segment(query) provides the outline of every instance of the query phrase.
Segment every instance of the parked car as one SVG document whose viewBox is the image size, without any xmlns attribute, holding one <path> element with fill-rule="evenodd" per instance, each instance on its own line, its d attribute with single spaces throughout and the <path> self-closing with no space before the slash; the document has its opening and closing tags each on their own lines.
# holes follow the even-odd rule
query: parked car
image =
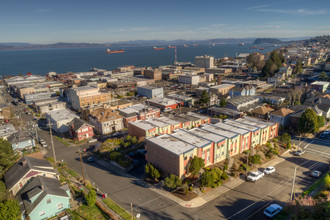
<svg viewBox="0 0 330 220">
<path fill-rule="evenodd" d="M 86 160 L 89 162 L 94 162 L 96 160 L 92 157 L 90 157 Z"/>
<path fill-rule="evenodd" d="M 263 172 L 266 174 L 270 174 L 274 172 L 275 172 L 275 167 L 270 167 L 272 166 L 265 168 Z"/>
<path fill-rule="evenodd" d="M 324 131 L 320 136 L 320 138 L 324 138 L 323 139 L 327 137 L 328 134 L 330 134 L 330 131 Z"/>
<path fill-rule="evenodd" d="M 92 139 L 88 141 L 88 143 L 92 143 L 97 141 L 97 139 Z"/>
<path fill-rule="evenodd" d="M 252 172 L 248 175 L 246 179 L 247 179 L 247 181 L 255 182 L 260 179 L 264 177 L 264 173 L 259 171 L 255 171 L 257 172 Z"/>
<path fill-rule="evenodd" d="M 42 144 L 46 144 L 46 143 L 43 139 L 39 139 L 39 143 Z"/>
<path fill-rule="evenodd" d="M 48 146 L 46 143 L 41 143 L 41 146 L 45 148 Z"/>
<path fill-rule="evenodd" d="M 271 204 L 271 205 L 267 207 L 264 211 L 264 215 L 268 216 L 266 217 L 272 218 L 276 216 L 277 214 L 281 212 L 283 208 L 281 208 L 283 207 L 277 204 Z"/>
<path fill-rule="evenodd" d="M 301 156 L 306 152 L 302 150 L 301 150 L 297 150 L 295 153 L 296 156 Z"/>
<path fill-rule="evenodd" d="M 316 178 L 320 177 L 322 173 L 319 171 L 315 170 L 310 174 L 312 177 L 316 177 Z"/>
</svg>

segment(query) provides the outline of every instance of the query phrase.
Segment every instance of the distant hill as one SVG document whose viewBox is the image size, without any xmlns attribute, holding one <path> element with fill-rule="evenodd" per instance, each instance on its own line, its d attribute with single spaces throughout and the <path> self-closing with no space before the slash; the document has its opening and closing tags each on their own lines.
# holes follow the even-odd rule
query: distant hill
<svg viewBox="0 0 330 220">
<path fill-rule="evenodd" d="M 282 41 L 278 39 L 272 38 L 258 38 L 252 43 L 255 44 L 278 44 L 282 43 Z"/>
</svg>

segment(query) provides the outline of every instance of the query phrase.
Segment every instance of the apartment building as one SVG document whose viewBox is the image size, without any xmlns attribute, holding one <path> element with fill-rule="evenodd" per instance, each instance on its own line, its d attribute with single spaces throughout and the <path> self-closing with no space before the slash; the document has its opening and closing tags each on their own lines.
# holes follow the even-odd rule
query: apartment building
<svg viewBox="0 0 330 220">
<path fill-rule="evenodd" d="M 144 70 L 144 77 L 150 79 L 154 79 L 152 80 L 158 81 L 162 80 L 162 70 L 160 69 L 148 69 Z"/>
<path fill-rule="evenodd" d="M 145 97 L 153 99 L 154 98 L 163 98 L 164 96 L 164 92 L 162 87 L 159 88 L 150 86 L 141 86 L 137 87 L 137 94 L 140 96 L 145 96 Z"/>
<path fill-rule="evenodd" d="M 214 57 L 206 55 L 202 56 L 196 56 L 195 59 L 195 63 L 197 67 L 206 68 L 213 68 L 214 66 Z"/>
<path fill-rule="evenodd" d="M 160 116 L 160 109 L 155 107 L 150 106 L 143 104 L 137 104 L 127 108 L 119 109 L 118 110 L 119 114 L 123 116 L 124 126 L 127 127 L 129 122 L 134 122 L 140 120 L 146 120 L 152 118 L 159 118 Z"/>
<path fill-rule="evenodd" d="M 124 129 L 123 121 L 123 117 L 117 112 L 110 109 L 103 109 L 99 108 L 91 112 L 88 117 L 88 121 L 93 125 L 97 133 L 100 134 L 104 135 Z"/>
</svg>

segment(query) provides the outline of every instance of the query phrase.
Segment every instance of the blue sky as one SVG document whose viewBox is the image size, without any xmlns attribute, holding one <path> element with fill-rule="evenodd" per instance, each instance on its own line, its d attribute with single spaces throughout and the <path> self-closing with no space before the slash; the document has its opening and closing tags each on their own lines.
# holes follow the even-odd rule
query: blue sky
<svg viewBox="0 0 330 220">
<path fill-rule="evenodd" d="M 73 0 L 5 0 L 0 3 L 0 42 L 19 42 L 42 43 L 67 42 L 113 42 L 131 40 L 142 40 L 161 39 L 165 40 L 184 39 L 192 40 L 197 39 L 224 38 L 229 37 L 237 38 L 248 37 L 297 37 L 330 34 L 330 0 L 285 0 L 281 1 L 269 0 L 185 0 Z"/>
</svg>

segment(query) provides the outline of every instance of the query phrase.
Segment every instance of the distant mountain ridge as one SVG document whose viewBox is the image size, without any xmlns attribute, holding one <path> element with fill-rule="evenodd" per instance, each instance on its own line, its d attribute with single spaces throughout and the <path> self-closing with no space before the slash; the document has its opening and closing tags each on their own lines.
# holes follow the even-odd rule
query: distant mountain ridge
<svg viewBox="0 0 330 220">
<path fill-rule="evenodd" d="M 274 38 L 258 38 L 252 43 L 255 44 L 278 44 L 282 43 L 282 41 L 278 39 Z"/>
<path fill-rule="evenodd" d="M 62 42 L 51 44 L 35 44 L 15 42 L 13 43 L 0 43 L 0 50 L 12 50 L 35 49 L 40 49 L 73 48 L 96 48 L 119 47 L 144 46 L 172 45 L 195 44 L 230 44 L 249 43 L 253 43 L 257 42 L 274 44 L 283 43 L 284 41 L 288 41 L 309 39 L 309 37 L 300 37 L 298 38 L 280 38 L 281 40 L 273 38 L 219 38 L 203 40 L 187 40 L 183 39 L 171 40 L 139 40 L 125 41 L 102 43 L 66 43 Z"/>
</svg>

